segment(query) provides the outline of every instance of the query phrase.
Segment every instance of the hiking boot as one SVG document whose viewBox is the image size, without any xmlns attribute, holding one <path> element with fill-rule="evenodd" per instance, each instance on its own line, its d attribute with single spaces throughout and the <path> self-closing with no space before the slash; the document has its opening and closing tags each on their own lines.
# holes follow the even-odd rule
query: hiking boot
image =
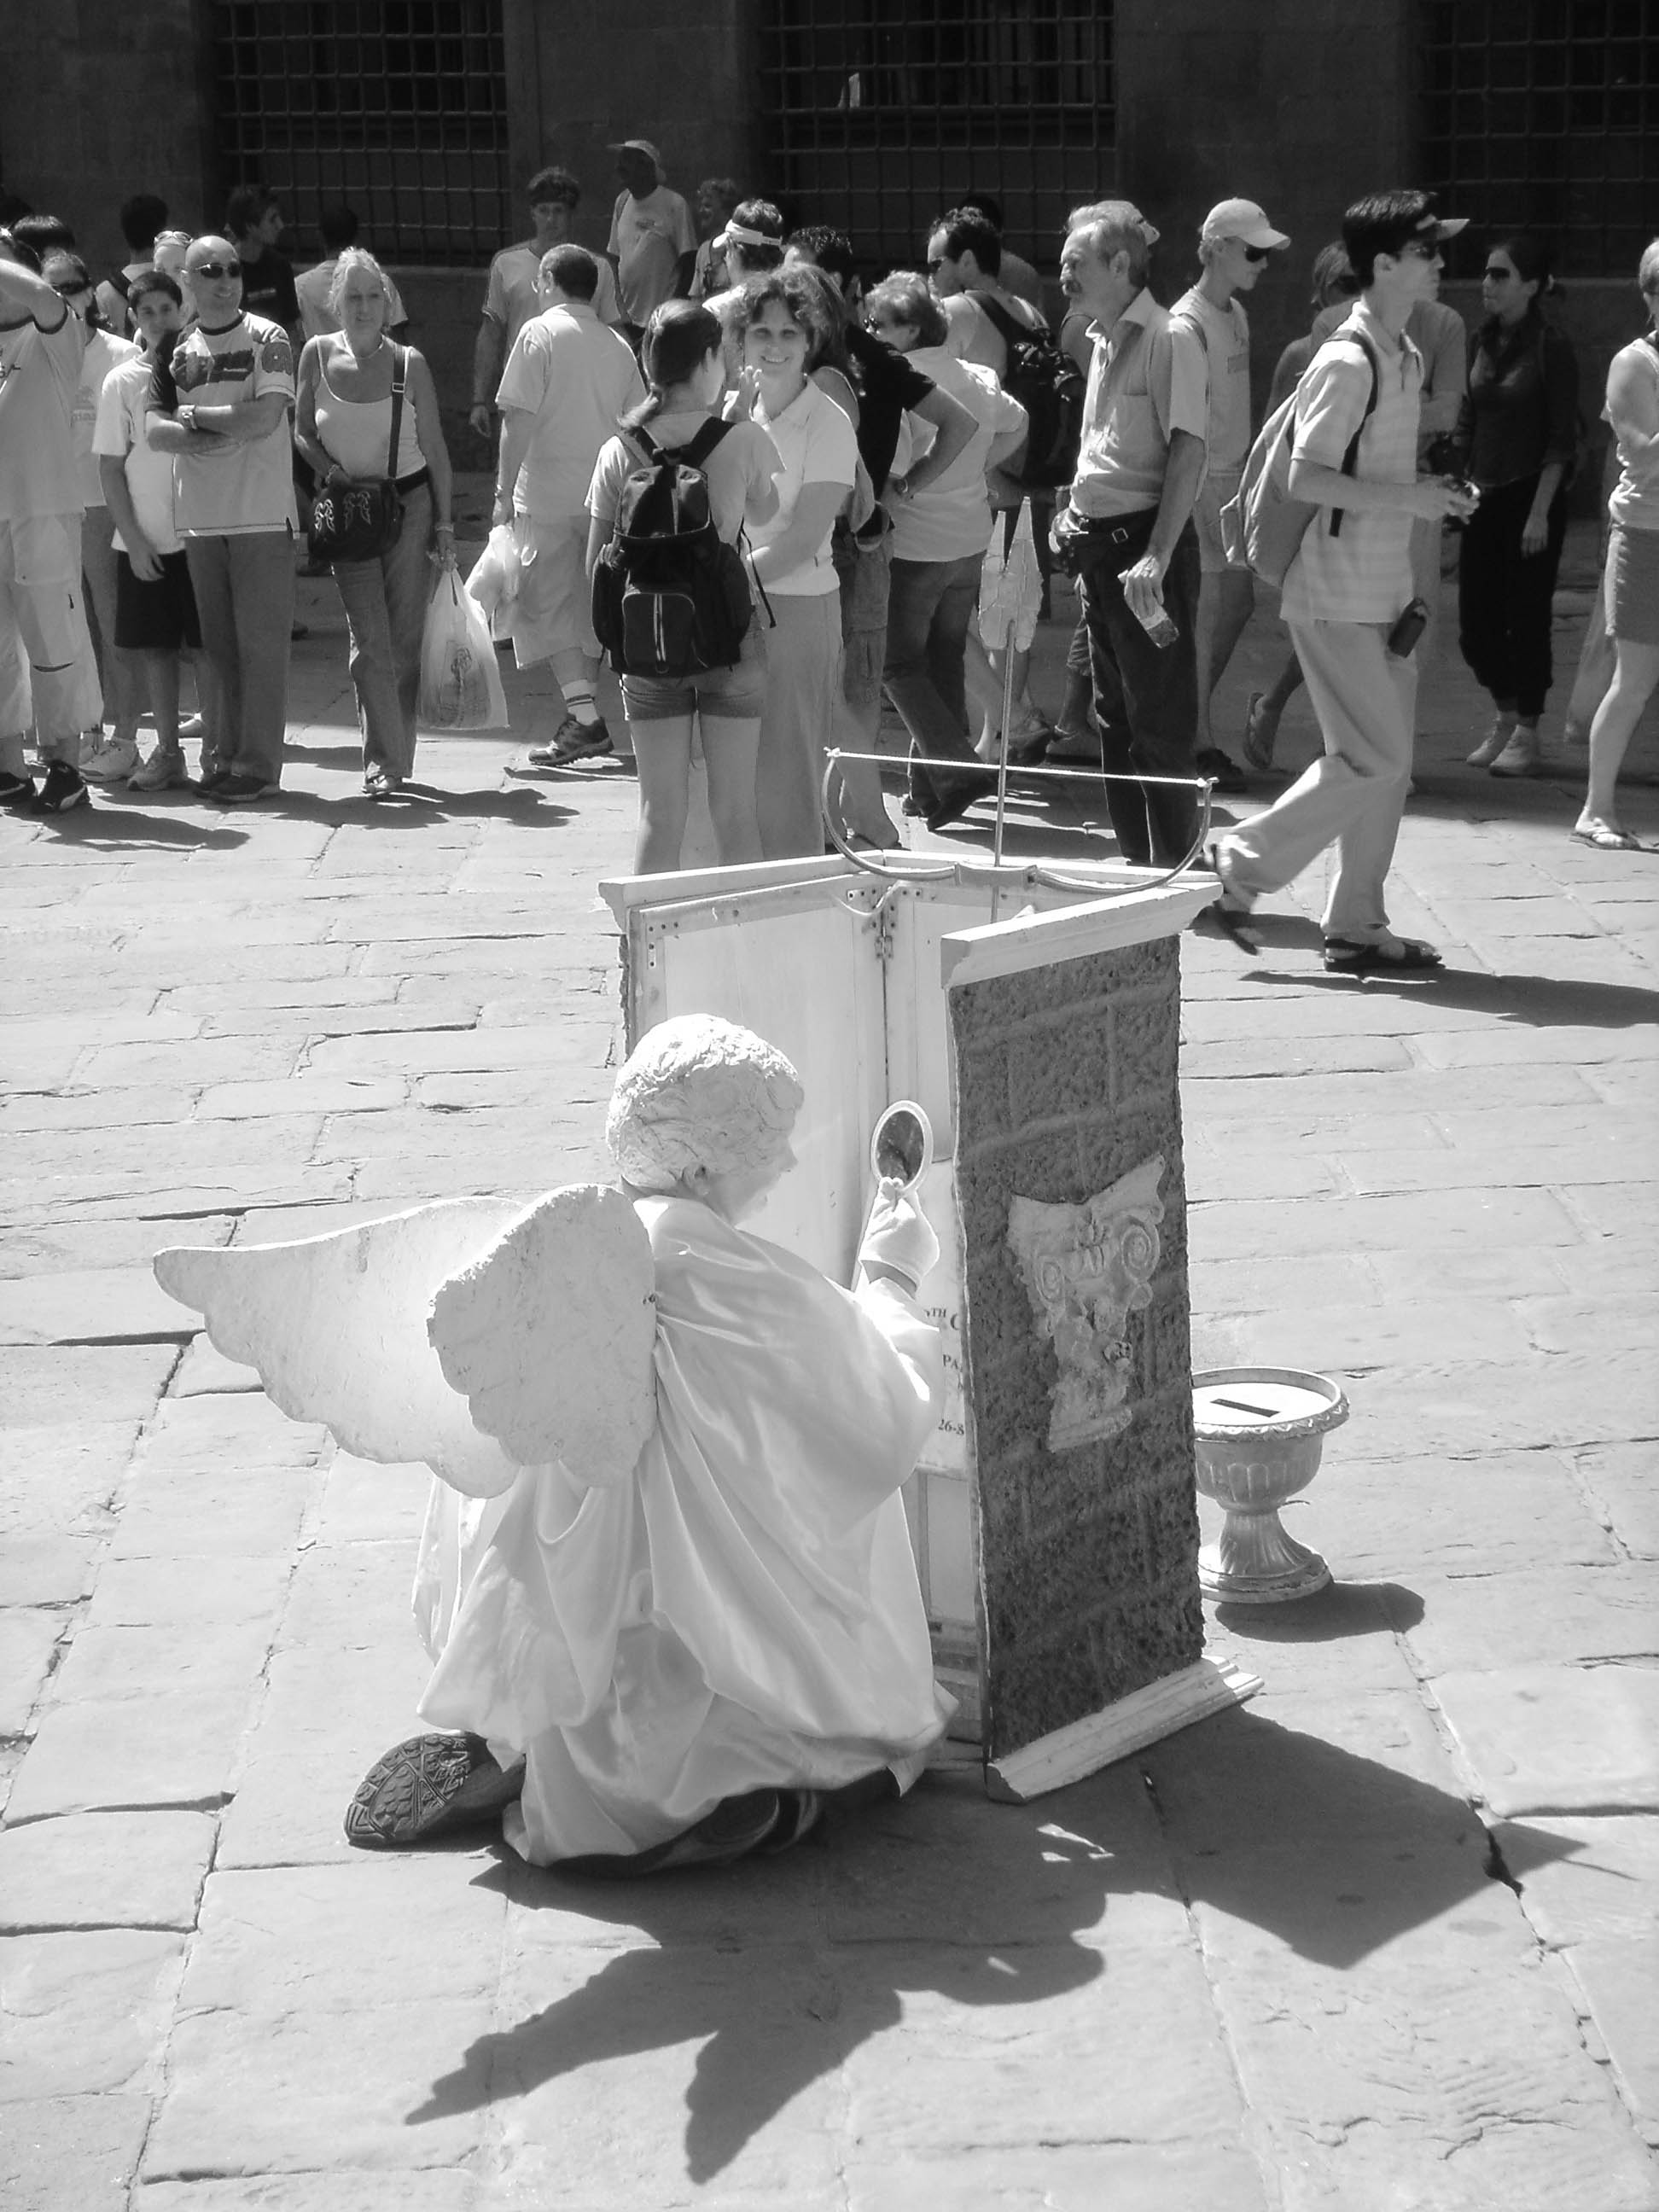
<svg viewBox="0 0 1659 2212">
<path fill-rule="evenodd" d="M 52 814 L 65 813 L 89 802 L 88 787 L 76 769 L 61 762 L 49 763 L 44 781 L 35 795 L 34 805 L 38 811 Z"/>
<path fill-rule="evenodd" d="M 602 717 L 586 725 L 573 715 L 568 715 L 558 727 L 549 744 L 530 747 L 525 758 L 532 767 L 566 767 L 584 760 L 611 756 L 614 750 L 608 726 Z"/>
<path fill-rule="evenodd" d="M 139 750 L 135 739 L 111 737 L 98 746 L 89 757 L 83 740 L 80 766 L 80 773 L 91 781 L 113 783 L 128 781 L 139 763 Z"/>
<path fill-rule="evenodd" d="M 128 788 L 139 793 L 186 787 L 190 781 L 187 768 L 181 752 L 175 749 L 170 750 L 158 744 L 148 761 L 142 763 L 129 778 Z"/>
</svg>

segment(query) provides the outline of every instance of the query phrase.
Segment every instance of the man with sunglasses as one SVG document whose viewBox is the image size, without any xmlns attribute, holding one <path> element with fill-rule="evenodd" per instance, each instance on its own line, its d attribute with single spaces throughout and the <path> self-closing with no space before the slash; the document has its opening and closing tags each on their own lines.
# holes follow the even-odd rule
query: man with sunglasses
<svg viewBox="0 0 1659 2212">
<path fill-rule="evenodd" d="M 88 789 L 77 768 L 82 726 L 97 717 L 100 703 L 90 645 L 82 601 L 80 547 L 81 494 L 72 435 L 72 412 L 85 342 L 84 325 L 40 273 L 38 256 L 8 232 L 0 230 L 0 803 L 61 814 L 87 803 Z M 25 765 L 24 739 L 32 719 L 46 773 L 39 792 Z"/>
<path fill-rule="evenodd" d="M 1273 807 L 1226 834 L 1213 850 L 1223 895 L 1209 921 L 1252 951 L 1247 917 L 1259 896 L 1285 885 L 1332 846 L 1336 853 L 1322 923 L 1325 969 L 1346 975 L 1430 974 L 1442 964 L 1433 946 L 1397 936 L 1389 925 L 1383 896 L 1410 777 L 1417 672 L 1411 545 L 1413 520 L 1468 515 L 1474 498 L 1452 482 L 1417 475 L 1421 359 L 1406 332 L 1413 307 L 1438 289 L 1442 244 L 1465 223 L 1437 217 L 1429 193 L 1398 190 L 1367 197 L 1347 209 L 1341 235 L 1362 293 L 1338 331 L 1317 352 L 1299 385 L 1288 490 L 1317 508 L 1283 582 L 1282 609 L 1323 736 L 1324 753 Z"/>
<path fill-rule="evenodd" d="M 289 641 L 295 592 L 292 542 L 296 524 L 289 421 L 295 391 L 291 343 L 282 325 L 242 311 L 240 263 L 234 245 L 223 237 L 193 240 L 185 264 L 199 319 L 156 362 L 147 415 L 150 446 L 178 456 L 177 517 L 198 612 L 208 684 L 204 706 L 201 789 L 219 805 L 255 804 L 278 793 L 284 752 Z"/>
<path fill-rule="evenodd" d="M 1289 246 L 1289 238 L 1272 227 L 1259 204 L 1237 197 L 1217 204 L 1205 218 L 1199 236 L 1200 279 L 1171 307 L 1171 316 L 1189 322 L 1204 344 L 1208 380 L 1207 465 L 1193 511 L 1201 564 L 1195 640 L 1199 769 L 1226 793 L 1243 791 L 1247 781 L 1236 763 L 1212 741 L 1210 699 L 1249 618 L 1255 599 L 1249 570 L 1230 564 L 1221 531 L 1220 510 L 1235 496 L 1251 441 L 1249 322 L 1239 295 L 1252 292 L 1273 254 Z"/>
</svg>

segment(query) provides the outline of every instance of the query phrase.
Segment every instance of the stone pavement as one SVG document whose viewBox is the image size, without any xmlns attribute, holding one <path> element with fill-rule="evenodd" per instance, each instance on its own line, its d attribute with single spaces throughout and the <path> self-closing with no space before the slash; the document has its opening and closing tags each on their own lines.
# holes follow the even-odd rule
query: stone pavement
<svg viewBox="0 0 1659 2212">
<path fill-rule="evenodd" d="M 618 1033 L 616 947 L 592 887 L 628 863 L 635 787 L 613 769 L 515 787 L 501 736 L 421 746 L 435 797 L 373 811 L 360 800 L 340 618 L 325 584 L 303 586 L 289 793 L 281 807 L 225 817 L 185 793 L 108 800 L 59 824 L 0 823 L 6 911 L 0 1606 L 0 2197 L 8 2212 L 661 2212 L 684 2206 L 890 2212 L 1634 2212 L 1659 2205 L 1659 1982 L 1655 1271 L 1659 856 L 1593 854 L 1567 842 L 1579 770 L 1505 785 L 1461 766 L 1482 717 L 1443 639 L 1398 871 L 1399 924 L 1442 944 L 1452 972 L 1415 987 L 1325 979 L 1316 960 L 1317 871 L 1274 907 L 1261 960 L 1189 938 L 1183 1075 L 1197 1359 L 1313 1365 L 1340 1377 L 1354 1409 L 1290 1525 L 1329 1555 L 1337 1586 L 1284 1612 L 1220 1608 L 1216 1638 L 1266 1678 L 1261 1697 L 1025 1809 L 988 1803 L 973 1765 L 947 1759 L 907 1802 L 760 1867 L 604 1889 L 526 1869 L 486 1844 L 389 1861 L 347 1850 L 339 1815 L 365 1765 L 409 1725 L 424 1668 L 405 1604 L 422 1479 L 356 1462 L 277 1414 L 153 1286 L 145 1263 L 161 1244 L 290 1236 L 441 1194 L 538 1188 L 603 1171 L 598 1125 Z M 1074 847 L 1099 796 L 1018 805 L 1016 846 Z M 1222 696 L 1224 732 L 1278 648 L 1261 623 Z M 1659 834 L 1651 724 L 1632 758 L 1631 825 Z M 1042 634 L 1039 694 L 1055 702 L 1064 623 Z M 1570 670 L 1583 575 L 1562 604 Z M 534 684 L 511 683 L 516 721 L 537 713 Z M 1293 710 L 1286 758 L 1312 744 Z"/>
</svg>

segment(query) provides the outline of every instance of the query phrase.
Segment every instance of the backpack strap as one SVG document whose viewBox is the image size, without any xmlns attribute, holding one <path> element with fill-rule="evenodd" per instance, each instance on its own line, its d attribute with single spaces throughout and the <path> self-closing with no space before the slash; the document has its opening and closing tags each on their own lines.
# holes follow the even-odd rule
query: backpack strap
<svg viewBox="0 0 1659 2212">
<path fill-rule="evenodd" d="M 705 422 L 687 444 L 677 448 L 662 450 L 689 466 L 702 469 L 708 458 L 734 425 L 723 419 L 714 418 Z"/>
<path fill-rule="evenodd" d="M 408 348 L 393 343 L 393 370 L 387 472 L 388 478 L 395 482 L 398 471 L 397 467 L 405 383 Z"/>
<path fill-rule="evenodd" d="M 1376 410 L 1380 394 L 1380 363 L 1374 346 L 1362 331 L 1353 331 L 1345 334 L 1364 355 L 1370 371 L 1370 390 L 1361 420 L 1346 449 L 1340 466 L 1340 472 L 1352 477 L 1356 473 L 1358 447 L 1366 424 Z M 1340 536 L 1346 510 L 1336 507 L 1332 512 L 1330 536 Z M 1333 332 L 1333 339 L 1344 335 L 1343 331 Z"/>
<path fill-rule="evenodd" d="M 1045 319 L 1041 322 L 1039 328 L 1024 325 L 997 302 L 981 292 L 971 292 L 968 295 L 990 320 L 1006 344 L 1040 338 L 1051 339 L 1052 334 Z"/>
</svg>

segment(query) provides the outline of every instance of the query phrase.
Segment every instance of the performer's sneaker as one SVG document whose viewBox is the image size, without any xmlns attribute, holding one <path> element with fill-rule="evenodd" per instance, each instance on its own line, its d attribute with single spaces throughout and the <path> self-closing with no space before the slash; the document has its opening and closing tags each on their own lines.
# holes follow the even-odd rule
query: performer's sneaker
<svg viewBox="0 0 1659 2212">
<path fill-rule="evenodd" d="M 406 1740 L 382 1756 L 363 1778 L 347 1810 L 343 1826 L 348 1842 L 369 1849 L 408 1849 L 490 1820 L 520 1796 L 526 1768 L 522 1759 L 504 1771 L 489 1752 L 483 1739 L 474 1735 L 431 1733 Z"/>
</svg>

